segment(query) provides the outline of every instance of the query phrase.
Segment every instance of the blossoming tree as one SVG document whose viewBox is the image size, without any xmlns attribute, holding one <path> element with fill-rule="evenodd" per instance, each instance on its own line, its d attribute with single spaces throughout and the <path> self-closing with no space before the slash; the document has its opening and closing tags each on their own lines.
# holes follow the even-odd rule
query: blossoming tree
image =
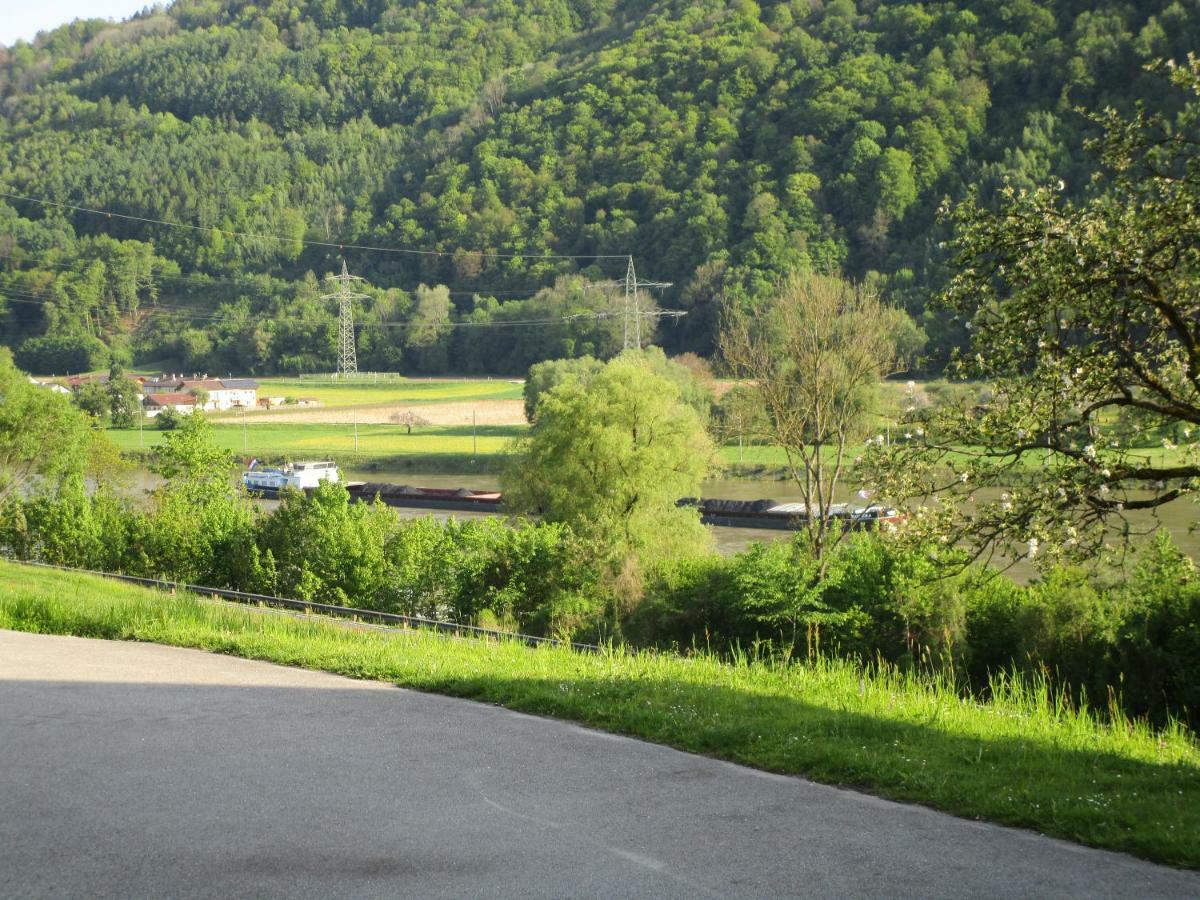
<svg viewBox="0 0 1200 900">
<path fill-rule="evenodd" d="M 1163 75 L 1185 96 L 1173 117 L 1139 110 L 1127 119 L 1109 109 L 1091 116 L 1103 135 L 1092 143 L 1102 162 L 1083 200 L 1068 199 L 1062 185 L 1028 192 L 1008 190 L 999 211 L 987 210 L 971 196 L 955 210 L 957 271 L 941 301 L 973 331 L 972 349 L 958 361 L 962 375 L 988 380 L 993 387 L 988 400 L 940 410 L 920 423 L 914 410 L 909 442 L 871 449 L 864 461 L 880 491 L 894 499 L 937 495 L 939 503 L 922 505 L 917 522 L 945 536 L 960 535 L 980 553 L 999 548 L 1011 556 L 1086 557 L 1130 534 L 1128 510 L 1156 508 L 1196 492 L 1200 482 L 1200 64 L 1190 57 L 1186 65 L 1162 65 Z"/>
</svg>

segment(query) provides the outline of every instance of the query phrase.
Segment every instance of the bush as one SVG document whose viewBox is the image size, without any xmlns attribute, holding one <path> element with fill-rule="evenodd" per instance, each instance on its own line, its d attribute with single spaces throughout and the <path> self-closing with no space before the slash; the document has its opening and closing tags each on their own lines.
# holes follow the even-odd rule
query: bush
<svg viewBox="0 0 1200 900">
<path fill-rule="evenodd" d="M 631 615 L 625 626 L 626 637 L 637 644 L 685 650 L 694 646 L 723 650 L 735 643 L 746 631 L 734 610 L 731 562 L 715 554 L 663 561 L 656 569 L 647 588 L 647 596 Z"/>
<path fill-rule="evenodd" d="M 178 428 L 183 420 L 183 415 L 173 408 L 168 407 L 161 410 L 155 417 L 155 423 L 158 429 L 163 430 L 174 430 Z"/>
<path fill-rule="evenodd" d="M 494 620 L 530 633 L 546 635 L 571 626 L 564 620 L 577 618 L 579 606 L 576 602 L 569 617 L 563 611 L 562 599 L 586 591 L 596 594 L 597 574 L 582 561 L 586 555 L 572 531 L 563 525 L 548 523 L 518 523 L 515 527 L 495 518 L 441 523 L 430 517 L 400 523 L 388 540 L 385 551 L 388 570 L 387 607 L 404 614 L 452 619 L 465 622 L 478 621 L 485 613 Z"/>
<path fill-rule="evenodd" d="M 263 559 L 270 558 L 273 563 L 260 571 L 274 582 L 260 587 L 302 599 L 376 609 L 384 608 L 388 592 L 388 570 L 385 549 L 397 522 L 396 512 L 379 503 L 367 504 L 351 502 L 347 491 L 342 485 L 323 482 L 310 495 L 294 492 L 286 492 L 279 505 L 259 526 L 257 544 Z"/>
</svg>

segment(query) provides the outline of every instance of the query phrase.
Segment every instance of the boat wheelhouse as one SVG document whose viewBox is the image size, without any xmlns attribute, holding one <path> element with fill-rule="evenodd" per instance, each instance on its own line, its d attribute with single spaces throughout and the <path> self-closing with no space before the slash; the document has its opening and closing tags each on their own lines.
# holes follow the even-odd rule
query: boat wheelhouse
<svg viewBox="0 0 1200 900">
<path fill-rule="evenodd" d="M 282 467 L 258 467 L 256 460 L 242 476 L 243 484 L 248 492 L 270 498 L 278 497 L 284 490 L 312 491 L 322 482 L 339 483 L 341 479 L 336 464 L 330 461 L 301 462 L 286 465 Z"/>
</svg>

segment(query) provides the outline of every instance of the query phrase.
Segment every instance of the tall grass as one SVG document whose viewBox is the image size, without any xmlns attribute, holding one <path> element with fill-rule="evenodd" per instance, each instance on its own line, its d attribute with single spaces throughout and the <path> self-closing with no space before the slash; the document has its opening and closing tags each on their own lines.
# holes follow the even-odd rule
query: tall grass
<svg viewBox="0 0 1200 900">
<path fill-rule="evenodd" d="M 825 782 L 862 787 L 885 796 L 928 804 L 957 814 L 1034 828 L 1046 833 L 1181 866 L 1200 867 L 1200 747 L 1178 724 L 1160 732 L 1120 716 L 1110 723 L 1055 696 L 1046 685 L 998 678 L 988 703 L 965 700 L 947 680 L 882 666 L 863 668 L 834 658 L 791 664 L 746 654 L 727 662 L 702 653 L 687 657 L 613 649 L 601 654 L 580 654 L 558 647 L 530 648 L 514 643 L 452 638 L 423 632 L 357 629 L 342 623 L 238 607 L 193 597 L 167 595 L 96 578 L 0 563 L 0 627 L 38 632 L 161 642 L 301 666 L 505 705 L 515 709 L 559 717 L 782 773 L 803 775 Z"/>
</svg>

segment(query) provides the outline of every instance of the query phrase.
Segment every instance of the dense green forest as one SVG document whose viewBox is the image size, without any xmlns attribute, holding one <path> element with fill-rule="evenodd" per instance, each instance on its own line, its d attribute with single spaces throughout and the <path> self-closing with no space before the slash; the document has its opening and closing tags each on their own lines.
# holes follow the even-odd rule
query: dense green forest
<svg viewBox="0 0 1200 900">
<path fill-rule="evenodd" d="M 1088 125 L 1074 108 L 1163 103 L 1168 92 L 1145 65 L 1200 47 L 1200 17 L 1195 0 L 893 3 L 859 0 L 722 3 L 715 0 L 507 0 L 474 5 L 452 0 L 179 0 L 118 25 L 96 20 L 75 23 L 0 51 L 0 334 L 26 369 L 58 373 L 101 366 L 109 357 L 199 370 L 253 372 L 329 371 L 335 366 L 337 327 L 324 276 L 347 264 L 366 279 L 359 315 L 359 368 L 424 372 L 518 372 L 539 359 L 586 354 L 607 357 L 621 348 L 620 287 L 630 253 L 641 276 L 673 282 L 655 301 L 690 313 L 656 337 L 669 352 L 711 354 L 721 308 L 768 303 L 778 275 L 797 268 L 839 272 L 874 285 L 925 324 L 931 370 L 963 336 L 952 322 L 925 310 L 946 277 L 938 206 L 977 185 L 985 199 L 1005 181 L 1023 188 L 1062 180 L 1069 194 L 1087 193 L 1094 161 L 1084 148 Z"/>
</svg>

